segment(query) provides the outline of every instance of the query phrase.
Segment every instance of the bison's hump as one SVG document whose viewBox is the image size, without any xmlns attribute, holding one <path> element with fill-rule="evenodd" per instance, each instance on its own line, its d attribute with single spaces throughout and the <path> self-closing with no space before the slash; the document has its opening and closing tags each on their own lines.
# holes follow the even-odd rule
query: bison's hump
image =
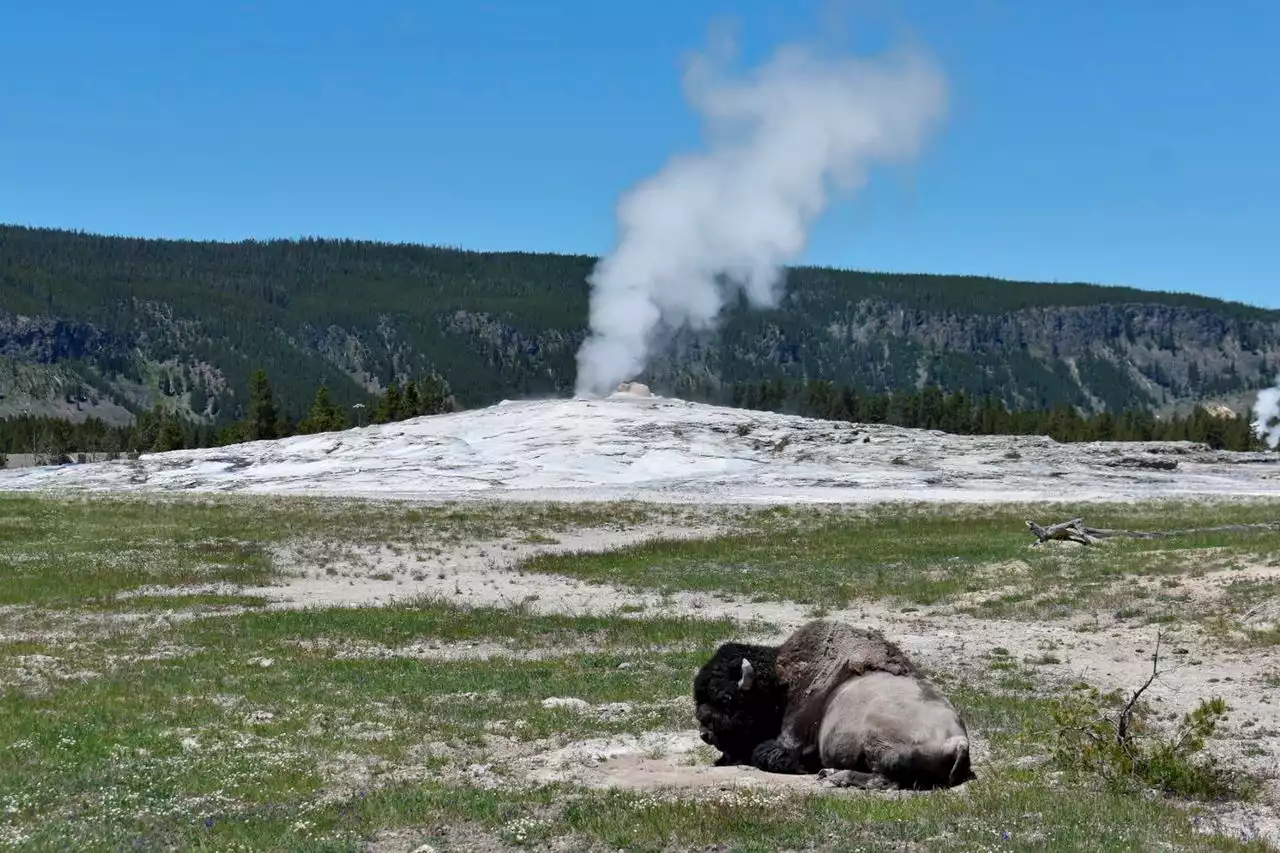
<svg viewBox="0 0 1280 853">
<path fill-rule="evenodd" d="M 878 631 L 859 628 L 838 621 L 818 619 L 805 624 L 795 631 L 779 649 L 776 664 L 777 674 L 793 696 L 816 691 L 824 694 L 850 678 L 872 671 L 881 671 L 897 675 L 917 675 L 918 671 L 906 654 Z"/>
</svg>

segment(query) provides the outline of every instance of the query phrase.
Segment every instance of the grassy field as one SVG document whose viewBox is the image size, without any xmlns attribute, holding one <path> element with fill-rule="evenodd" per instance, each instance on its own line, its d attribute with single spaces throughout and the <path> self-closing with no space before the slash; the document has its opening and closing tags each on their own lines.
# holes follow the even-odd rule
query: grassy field
<svg viewBox="0 0 1280 853">
<path fill-rule="evenodd" d="M 988 751 L 977 780 L 956 791 L 901 795 L 712 788 L 679 796 L 659 790 L 596 790 L 575 783 L 572 773 L 548 784 L 530 782 L 530 761 L 581 741 L 691 730 L 691 675 L 720 641 L 777 627 L 690 615 L 617 614 L 570 616 L 428 598 L 378 608 L 270 609 L 265 598 L 236 591 L 281 579 L 272 548 L 283 543 L 309 544 L 317 561 L 343 559 L 327 541 L 435 553 L 480 539 L 551 540 L 572 529 L 689 522 L 689 511 L 632 506 L 433 508 L 313 500 L 53 500 L 0 497 L 0 843 L 18 849 L 411 850 L 427 842 L 442 850 L 544 849 L 554 840 L 567 850 L 889 850 L 1007 850 L 1264 849 L 1259 842 L 1197 834 L 1190 818 L 1222 806 L 1142 796 L 1050 761 L 1045 749 L 1053 705 L 1030 655 L 995 656 L 986 682 L 935 673 Z M 1280 538 L 1270 532 L 1123 544 L 1108 549 L 1028 552 L 1022 517 L 1059 520 L 1077 507 L 1003 510 L 737 513 L 719 520 L 741 530 L 728 538 L 629 548 L 609 555 L 539 556 L 521 570 L 673 590 L 724 591 L 817 604 L 856 598 L 930 609 L 972 593 L 1005 593 L 1013 560 L 1027 565 L 1014 579 L 1026 598 L 968 606 L 975 618 L 1039 619 L 1049 597 L 1070 598 L 1072 610 L 1114 603 L 1107 596 L 1139 580 L 1183 579 L 1196 554 L 1214 567 L 1278 563 Z M 1088 509 L 1090 524 L 1165 528 L 1277 517 L 1275 504 L 1193 509 L 1176 505 Z M 1256 585 L 1222 601 L 1223 613 L 1273 591 Z M 184 586 L 225 584 L 226 592 L 192 593 Z"/>
<path fill-rule="evenodd" d="M 1274 502 L 1225 503 L 1203 506 L 1167 502 L 1144 505 L 1100 505 L 1088 507 L 1086 522 L 1092 527 L 1169 531 L 1235 524 L 1278 523 L 1275 529 L 1258 532 L 1193 533 L 1164 539 L 1113 540 L 1104 548 L 1027 548 L 1034 538 L 1025 530 L 1024 518 L 1046 524 L 1079 516 L 1080 506 L 978 507 L 892 506 L 849 517 L 810 511 L 774 511 L 753 519 L 753 529 L 733 536 L 702 541 L 658 542 L 615 553 L 548 555 L 525 563 L 524 569 L 600 582 L 668 590 L 694 590 L 750 596 L 760 601 L 787 600 L 835 609 L 860 601 L 878 601 L 904 608 L 960 607 L 977 616 L 1038 620 L 1061 618 L 1087 612 L 1128 610 L 1131 618 L 1153 620 L 1207 616 L 1187 609 L 1178 578 L 1259 566 L 1280 567 L 1280 507 Z M 1280 592 L 1277 582 L 1248 581 L 1231 594 L 1227 611 Z"/>
<path fill-rule="evenodd" d="M 571 529 L 625 528 L 648 522 L 675 521 L 689 514 L 685 510 L 628 504 L 588 505 L 416 506 L 402 503 L 293 498 L 180 498 L 142 501 L 128 498 L 96 497 L 74 501 L 0 496 L 0 541 L 5 582 L 0 588 L 0 603 L 66 607 L 94 603 L 100 607 L 110 607 L 117 593 L 150 585 L 173 586 L 215 583 L 260 584 L 274 577 L 267 551 L 274 545 L 287 542 L 315 546 L 317 564 L 343 555 L 343 549 L 389 543 L 434 554 L 464 542 L 486 540 L 518 532 L 546 537 Z"/>
</svg>

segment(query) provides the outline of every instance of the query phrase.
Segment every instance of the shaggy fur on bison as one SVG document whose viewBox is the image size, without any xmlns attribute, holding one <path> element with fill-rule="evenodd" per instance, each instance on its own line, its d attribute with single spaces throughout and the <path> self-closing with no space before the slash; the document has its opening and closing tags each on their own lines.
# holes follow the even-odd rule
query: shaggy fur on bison
<svg viewBox="0 0 1280 853">
<path fill-rule="evenodd" d="M 722 751 L 717 766 L 751 763 L 752 751 L 760 744 L 776 736 L 781 729 L 787 693 L 775 674 L 778 647 L 728 642 L 721 645 L 711 659 L 704 664 L 694 679 L 694 693 L 702 740 Z"/>
<path fill-rule="evenodd" d="M 953 706 L 898 648 L 881 634 L 829 620 L 815 620 L 802 626 L 779 647 L 730 643 L 722 644 L 694 678 L 694 698 L 702 739 L 723 752 L 717 764 L 748 764 L 771 773 L 816 773 L 833 785 L 873 788 L 918 788 L 950 787 L 972 779 L 967 729 Z"/>
</svg>

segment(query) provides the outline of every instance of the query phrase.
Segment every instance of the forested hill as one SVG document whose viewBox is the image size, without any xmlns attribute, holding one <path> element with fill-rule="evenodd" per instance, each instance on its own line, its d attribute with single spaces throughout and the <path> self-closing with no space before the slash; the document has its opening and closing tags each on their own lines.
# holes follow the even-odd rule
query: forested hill
<svg viewBox="0 0 1280 853">
<path fill-rule="evenodd" d="M 0 227 L 0 416 L 29 412 L 122 422 L 155 405 L 219 424 L 241 417 L 251 372 L 265 367 L 282 410 L 301 414 L 322 382 L 341 406 L 366 401 L 389 384 L 437 372 L 447 380 L 460 405 L 478 407 L 505 398 L 571 393 L 576 349 L 583 338 L 592 257 L 528 253 L 481 253 L 424 246 L 333 240 L 222 243 L 122 238 L 55 230 Z M 662 393 L 727 403 L 735 385 L 774 379 L 822 378 L 872 392 L 937 385 L 943 390 L 1001 397 L 1010 407 L 1045 408 L 1068 402 L 1086 413 L 1135 407 L 1157 410 L 1196 402 L 1238 403 L 1280 371 L 1280 313 L 1203 297 L 1076 284 L 1022 283 L 972 277 L 885 274 L 799 267 L 789 271 L 786 299 L 777 311 L 751 311 L 736 305 L 714 336 L 681 338 L 644 378 Z"/>
</svg>

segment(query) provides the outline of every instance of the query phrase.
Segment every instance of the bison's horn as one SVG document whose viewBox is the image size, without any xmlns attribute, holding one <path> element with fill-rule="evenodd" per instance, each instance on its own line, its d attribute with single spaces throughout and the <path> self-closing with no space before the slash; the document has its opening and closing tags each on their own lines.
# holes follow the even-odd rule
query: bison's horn
<svg viewBox="0 0 1280 853">
<path fill-rule="evenodd" d="M 741 676 L 737 686 L 741 690 L 747 690 L 751 688 L 754 680 L 754 670 L 752 665 L 748 659 L 744 657 L 741 666 Z"/>
</svg>

